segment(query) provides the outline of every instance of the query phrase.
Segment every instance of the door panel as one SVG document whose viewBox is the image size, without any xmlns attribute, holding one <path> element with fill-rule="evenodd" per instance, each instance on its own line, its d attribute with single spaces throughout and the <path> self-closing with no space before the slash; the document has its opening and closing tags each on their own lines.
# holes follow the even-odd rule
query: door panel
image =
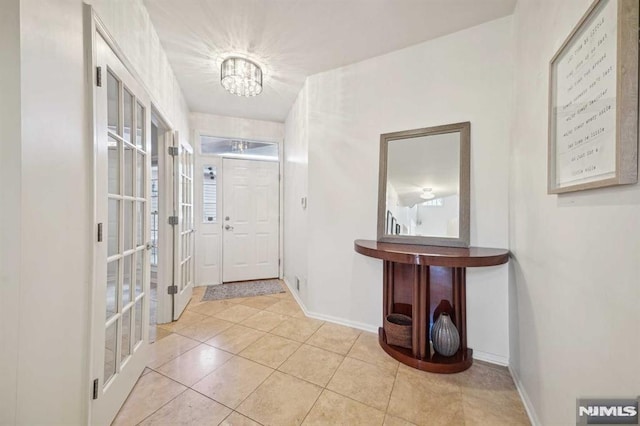
<svg viewBox="0 0 640 426">
<path fill-rule="evenodd" d="M 102 87 L 95 86 L 95 129 L 96 133 L 95 182 L 95 217 L 104 238 L 95 245 L 95 267 L 92 328 L 93 359 L 92 364 L 93 377 L 97 380 L 96 398 L 91 405 L 91 424 L 110 424 L 146 365 L 148 358 L 148 343 L 145 332 L 149 316 L 148 297 L 150 272 L 147 245 L 149 238 L 148 220 L 150 187 L 146 177 L 150 168 L 150 148 L 149 129 L 150 105 L 148 97 L 101 37 L 96 36 L 96 60 L 103 76 Z"/>
<path fill-rule="evenodd" d="M 178 224 L 174 226 L 174 244 L 175 248 L 174 271 L 174 285 L 177 291 L 173 297 L 173 319 L 178 320 L 192 296 L 195 263 L 194 254 L 194 207 L 193 198 L 194 164 L 193 150 L 190 144 L 181 138 L 176 130 L 174 140 L 174 145 L 179 153 L 174 157 L 175 203 L 174 211 L 178 214 Z"/>
<path fill-rule="evenodd" d="M 277 162 L 271 162 L 231 159 L 223 159 L 223 166 L 223 265 L 223 281 L 228 282 L 271 278 L 278 277 L 279 267 L 279 166 Z"/>
</svg>

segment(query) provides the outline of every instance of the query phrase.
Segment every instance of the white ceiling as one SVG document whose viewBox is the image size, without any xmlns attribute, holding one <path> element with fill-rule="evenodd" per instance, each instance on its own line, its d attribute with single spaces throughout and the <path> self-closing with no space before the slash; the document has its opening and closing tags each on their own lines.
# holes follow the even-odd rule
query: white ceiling
<svg viewBox="0 0 640 426">
<path fill-rule="evenodd" d="M 446 133 L 435 135 L 389 141 L 387 157 L 387 180 L 394 188 L 398 197 L 399 205 L 412 207 L 417 203 L 425 202 L 420 197 L 424 189 L 428 188 L 438 198 L 459 194 L 460 152 L 460 133 Z"/>
<path fill-rule="evenodd" d="M 380 55 L 511 14 L 517 0 L 181 0 L 144 0 L 145 4 L 192 111 L 283 122 L 307 76 Z M 264 66 L 265 72 L 263 93 L 254 98 L 241 98 L 227 93 L 221 86 L 219 80 L 219 66 L 222 59 L 232 54 L 241 54 Z"/>
</svg>

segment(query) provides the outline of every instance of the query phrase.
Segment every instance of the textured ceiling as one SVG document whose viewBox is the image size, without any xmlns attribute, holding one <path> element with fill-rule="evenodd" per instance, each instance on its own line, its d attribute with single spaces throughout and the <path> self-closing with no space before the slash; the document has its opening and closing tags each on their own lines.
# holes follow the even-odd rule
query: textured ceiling
<svg viewBox="0 0 640 426">
<path fill-rule="evenodd" d="M 284 120 L 307 76 L 380 55 L 511 14 L 517 0 L 181 0 L 144 0 L 145 4 L 192 111 L 240 117 L 278 121 Z M 262 65 L 265 71 L 263 93 L 254 98 L 242 98 L 229 94 L 221 87 L 219 67 L 222 59 L 233 54 L 243 55 Z"/>
</svg>

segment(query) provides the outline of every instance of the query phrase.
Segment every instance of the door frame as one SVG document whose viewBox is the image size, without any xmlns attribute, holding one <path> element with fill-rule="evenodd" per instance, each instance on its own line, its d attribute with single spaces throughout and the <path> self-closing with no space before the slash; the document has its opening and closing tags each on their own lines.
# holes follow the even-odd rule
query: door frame
<svg viewBox="0 0 640 426">
<path fill-rule="evenodd" d="M 196 155 L 196 171 L 198 166 L 202 166 L 207 163 L 207 159 L 218 158 L 220 162 L 218 188 L 218 202 L 219 200 L 218 210 L 220 214 L 223 210 L 223 185 L 224 175 L 222 172 L 222 158 L 233 158 L 222 155 L 203 154 L 201 144 L 201 136 L 206 136 L 231 139 L 238 138 L 270 143 L 278 145 L 279 192 L 278 249 L 278 254 L 280 261 L 278 271 L 278 278 L 283 280 L 284 264 L 284 180 L 284 138 L 264 138 L 238 134 L 230 135 L 221 135 L 215 132 L 198 129 L 193 129 L 194 152 Z M 194 207 L 196 211 L 203 209 L 202 202 L 201 189 L 202 181 L 199 186 L 196 181 L 195 202 Z M 218 260 L 220 265 L 219 274 L 219 283 L 222 284 L 223 272 L 222 234 L 221 233 L 219 256 Z M 200 231 L 200 223 L 196 219 L 196 247 L 198 246 L 199 238 L 202 234 Z M 197 281 L 193 286 L 202 286 L 207 284 Z M 196 262 L 199 262 L 199 255 L 196 251 Z M 221 230 L 223 226 L 223 221 L 219 221 Z"/>
<path fill-rule="evenodd" d="M 114 38 L 91 5 L 83 3 L 83 48 L 86 67 L 85 82 L 86 87 L 85 100 L 87 115 L 87 123 L 88 145 L 87 154 L 87 177 L 89 184 L 89 199 L 93 201 L 90 209 L 91 220 L 94 230 L 87 237 L 88 256 L 92 259 L 89 274 L 91 281 L 88 285 L 87 312 L 89 327 L 87 334 L 85 350 L 87 355 L 84 368 L 85 374 L 85 399 L 86 424 L 92 424 L 92 404 L 94 364 L 96 360 L 95 345 L 95 337 L 96 299 L 102 295 L 96 292 L 97 257 L 96 236 L 98 231 L 97 226 L 99 213 L 96 201 L 98 183 L 95 175 L 99 169 L 98 160 L 99 147 L 96 120 L 96 98 L 95 93 L 97 58 L 97 38 L 102 37 L 108 46 L 130 75 L 148 96 L 150 103 L 148 107 L 159 116 L 163 118 L 164 123 L 171 129 L 175 128 L 166 117 L 145 81 L 140 76 L 118 45 Z M 143 324 L 143 334 L 148 332 L 148 324 Z M 103 74 L 103 84 L 106 84 L 106 74 Z M 148 343 L 148 334 L 145 339 Z"/>
<path fill-rule="evenodd" d="M 183 138 L 178 131 L 173 131 L 172 147 L 174 154 L 171 161 L 173 165 L 173 216 L 178 219 L 173 228 L 173 274 L 172 284 L 176 292 L 172 294 L 173 320 L 178 320 L 186 308 L 192 296 L 195 278 L 195 271 L 196 259 L 194 251 L 195 246 L 194 193 L 195 151 L 187 138 Z M 186 165 L 186 174 L 183 170 L 183 159 L 190 159 Z M 183 263 L 188 266 L 187 274 L 183 273 Z M 186 259 L 184 251 L 188 246 L 189 255 Z M 185 218 L 184 212 L 190 208 L 190 214 Z M 190 192 L 185 194 L 185 186 L 189 186 Z M 185 223 L 192 227 L 184 230 Z M 185 245 L 184 241 L 191 242 Z M 186 184 L 190 181 L 190 186 Z M 185 241 L 184 236 L 188 236 Z"/>
<path fill-rule="evenodd" d="M 153 125 L 157 122 L 158 132 L 158 181 L 164 184 L 159 189 L 160 202 L 158 206 L 158 239 L 160 243 L 158 250 L 158 264 L 157 268 L 158 276 L 156 323 L 163 324 L 172 322 L 173 300 L 167 289 L 173 280 L 173 230 L 166 219 L 173 214 L 173 161 L 168 155 L 168 149 L 172 144 L 173 130 L 157 107 L 152 103 L 151 115 Z M 164 283 L 164 287 L 160 287 L 160 283 Z"/>
</svg>

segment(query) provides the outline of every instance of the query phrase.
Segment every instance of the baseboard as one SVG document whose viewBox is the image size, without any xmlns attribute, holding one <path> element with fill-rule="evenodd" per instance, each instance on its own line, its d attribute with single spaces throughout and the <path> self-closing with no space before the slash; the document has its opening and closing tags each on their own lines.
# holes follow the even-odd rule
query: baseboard
<svg viewBox="0 0 640 426">
<path fill-rule="evenodd" d="M 329 322 L 339 325 L 345 326 L 377 334 L 378 332 L 378 327 L 372 326 L 371 325 L 354 321 L 345 320 L 345 319 L 322 314 L 310 311 L 305 311 L 305 313 L 308 317 Z"/>
<path fill-rule="evenodd" d="M 491 353 L 480 351 L 473 349 L 473 358 L 482 361 L 492 364 L 499 365 L 499 366 L 508 367 L 509 363 L 509 359 L 503 356 Z"/>
<path fill-rule="evenodd" d="M 344 318 L 336 317 L 315 312 L 309 310 L 300 298 L 298 293 L 287 279 L 288 278 L 283 278 L 284 281 L 295 299 L 307 317 L 325 321 L 377 334 L 378 332 L 378 326 L 372 326 L 372 325 L 359 322 L 346 320 Z M 506 357 L 486 352 L 478 351 L 474 350 L 473 358 L 481 361 L 506 367 L 509 365 L 509 361 Z"/>
<path fill-rule="evenodd" d="M 289 281 L 284 277 L 284 281 L 294 298 L 301 308 L 307 317 L 324 321 L 365 331 L 377 334 L 379 328 L 371 325 L 355 321 L 351 321 L 341 318 L 322 314 L 315 312 L 309 310 L 299 296 L 298 292 L 294 289 Z"/>
<path fill-rule="evenodd" d="M 530 421 L 533 426 L 537 426 L 542 425 L 538 418 L 536 414 L 532 404 L 517 373 L 509 365 L 508 367 L 509 371 L 513 379 Z"/>
</svg>

